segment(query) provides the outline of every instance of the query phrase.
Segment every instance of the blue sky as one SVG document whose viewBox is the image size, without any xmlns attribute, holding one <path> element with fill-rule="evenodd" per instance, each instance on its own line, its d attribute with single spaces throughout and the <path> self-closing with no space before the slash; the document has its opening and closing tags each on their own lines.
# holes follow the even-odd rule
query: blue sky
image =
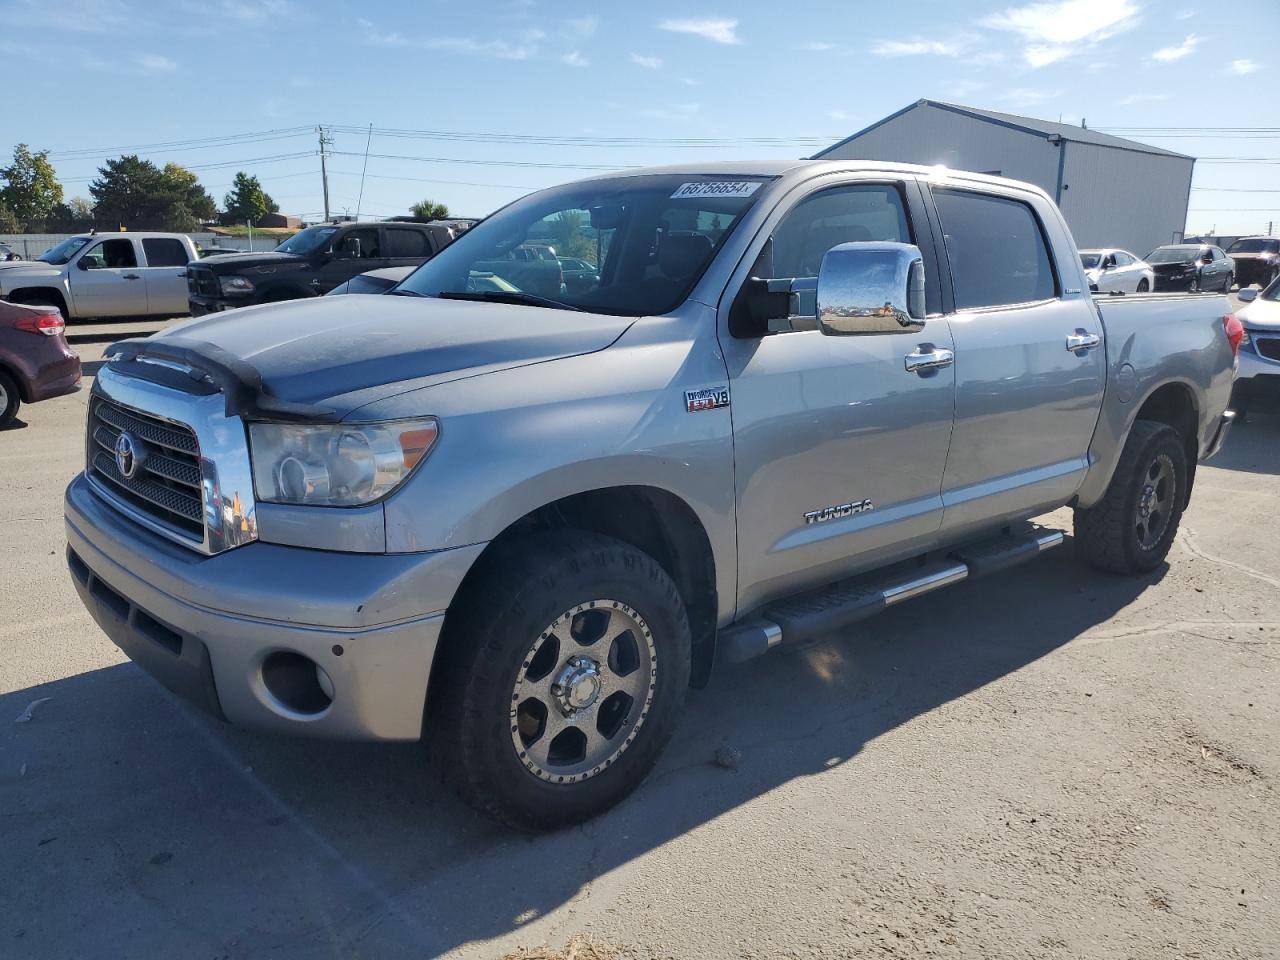
<svg viewBox="0 0 1280 960">
<path fill-rule="evenodd" d="M 766 3 L 748 0 L 613 5 L 545 0 L 358 2 L 269 0 L 0 0 L 0 47 L 6 81 L 0 151 L 6 158 L 16 141 L 51 150 L 68 196 L 83 195 L 101 159 L 140 144 L 183 143 L 135 151 L 159 163 L 172 160 L 191 167 L 220 202 L 237 168 L 257 174 L 284 211 L 317 216 L 322 206 L 314 124 L 335 125 L 331 186 L 333 211 L 391 216 L 424 196 L 446 202 L 457 215 L 481 215 L 525 192 L 605 168 L 703 159 L 802 156 L 924 96 L 1122 132 L 1138 127 L 1274 127 L 1271 136 L 1226 134 L 1209 137 L 1126 135 L 1203 158 L 1269 158 L 1261 161 L 1197 163 L 1188 228 L 1253 233 L 1280 219 L 1280 106 L 1274 97 L 1280 70 L 1280 0 L 1234 0 L 1229 4 L 1168 0 L 959 3 L 942 0 Z M 363 199 L 359 198 L 367 125 L 417 133 L 373 136 Z M 536 143 L 528 137 L 563 138 L 571 142 Z"/>
</svg>

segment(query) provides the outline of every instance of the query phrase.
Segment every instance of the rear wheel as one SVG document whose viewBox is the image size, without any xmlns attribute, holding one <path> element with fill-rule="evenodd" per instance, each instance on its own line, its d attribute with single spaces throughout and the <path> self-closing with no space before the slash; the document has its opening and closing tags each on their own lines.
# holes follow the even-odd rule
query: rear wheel
<svg viewBox="0 0 1280 960">
<path fill-rule="evenodd" d="M 15 419 L 21 403 L 21 398 L 16 383 L 8 373 L 0 370 L 0 430 L 8 427 Z"/>
<path fill-rule="evenodd" d="M 1179 434 L 1170 427 L 1158 422 L 1139 420 L 1134 424 L 1114 474 L 1103 499 L 1090 508 L 1076 508 L 1074 516 L 1074 532 L 1078 547 L 1090 564 L 1099 569 L 1117 573 L 1139 573 L 1154 569 L 1163 561 L 1171 546 L 1183 511 L 1188 473 L 1186 452 Z"/>
<path fill-rule="evenodd" d="M 654 558 L 620 541 L 586 532 L 558 531 L 527 537 L 481 569 L 449 615 L 440 671 L 431 688 L 447 774 L 470 804 L 510 825 L 525 830 L 555 829 L 591 818 L 622 800 L 647 776 L 669 739 L 689 680 L 691 640 L 685 609 L 673 582 Z"/>
</svg>

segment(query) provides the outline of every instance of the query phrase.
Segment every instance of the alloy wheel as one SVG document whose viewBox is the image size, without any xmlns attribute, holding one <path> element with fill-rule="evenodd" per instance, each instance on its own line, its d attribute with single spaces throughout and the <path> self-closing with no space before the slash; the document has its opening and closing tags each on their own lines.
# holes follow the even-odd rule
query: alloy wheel
<svg viewBox="0 0 1280 960">
<path fill-rule="evenodd" d="M 512 744 L 521 764 L 536 777 L 550 783 L 574 783 L 593 777 L 617 761 L 632 743 L 652 705 L 658 670 L 656 649 L 649 626 L 636 610 L 617 600 L 597 599 L 569 609 L 543 630 L 524 657 L 511 695 L 510 728 Z"/>
<path fill-rule="evenodd" d="M 1146 552 L 1155 549 L 1166 532 L 1173 515 L 1174 499 L 1177 494 L 1173 460 L 1165 453 L 1161 453 L 1154 458 L 1143 475 L 1138 501 L 1135 531 L 1139 547 Z"/>
</svg>

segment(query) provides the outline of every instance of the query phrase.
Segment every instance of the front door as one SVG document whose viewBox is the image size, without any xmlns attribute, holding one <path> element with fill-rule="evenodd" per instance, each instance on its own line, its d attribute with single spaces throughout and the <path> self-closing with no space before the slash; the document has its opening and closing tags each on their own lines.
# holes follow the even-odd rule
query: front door
<svg viewBox="0 0 1280 960">
<path fill-rule="evenodd" d="M 319 268 L 313 288 L 317 294 L 325 294 L 337 286 L 360 274 L 385 267 L 389 264 L 382 252 L 381 233 L 379 228 L 371 226 L 351 229 L 341 233 L 334 239 L 327 261 Z"/>
<path fill-rule="evenodd" d="M 942 516 L 940 487 L 951 432 L 954 377 L 949 367 L 921 375 L 907 371 L 904 357 L 928 342 L 945 349 L 952 346 L 947 322 L 937 311 L 919 335 L 826 336 L 817 330 L 814 318 L 793 318 L 790 329 L 754 338 L 738 338 L 729 333 L 729 313 L 746 277 L 740 270 L 722 305 L 720 335 L 729 374 L 734 431 L 739 570 L 738 610 L 744 611 L 817 579 L 835 580 L 873 561 L 880 549 L 928 539 L 939 529 Z M 760 252 L 746 276 L 816 278 L 825 251 L 843 242 L 885 240 L 919 244 L 924 252 L 929 299 L 938 304 L 931 235 L 918 201 L 916 183 L 848 183 L 815 189 L 775 213 L 757 240 Z"/>
<path fill-rule="evenodd" d="M 949 319 L 954 340 L 956 384 L 955 425 L 943 485 L 944 527 L 949 533 L 1067 501 L 1082 481 L 1101 403 L 1105 358 L 1102 324 L 1087 292 L 1080 289 L 1078 265 L 1052 259 L 1044 225 L 1032 206 L 1033 196 L 1009 187 L 999 195 L 936 187 L 932 191 L 944 238 L 956 309 Z M 1056 249 L 1072 249 L 1066 231 L 1054 220 Z"/>
<path fill-rule="evenodd" d="M 142 316 L 148 312 L 145 280 L 139 268 L 135 242 L 132 238 L 110 238 L 88 245 L 72 265 L 69 280 L 76 315 L 82 317 Z"/>
<path fill-rule="evenodd" d="M 188 262 L 187 249 L 179 239 L 170 237 L 148 237 L 141 240 L 146 264 L 139 272 L 143 273 L 147 295 L 147 312 L 152 315 L 171 317 L 189 314 L 188 293 L 186 270 Z"/>
</svg>

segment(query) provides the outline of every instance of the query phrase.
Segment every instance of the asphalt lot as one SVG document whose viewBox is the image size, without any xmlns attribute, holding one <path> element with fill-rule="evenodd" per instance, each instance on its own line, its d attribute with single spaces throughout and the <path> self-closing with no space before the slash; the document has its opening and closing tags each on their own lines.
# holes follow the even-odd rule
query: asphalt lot
<svg viewBox="0 0 1280 960">
<path fill-rule="evenodd" d="M 439 784 L 417 745 L 371 746 L 284 740 L 234 730 L 193 712 L 122 658 L 81 609 L 64 566 L 60 493 L 81 462 L 85 393 L 22 409 L 23 426 L 0 435 L 0 957 L 22 958 L 501 957 L 523 945 L 562 946 L 577 933 L 616 947 L 601 956 L 694 958 L 771 957 L 1275 957 L 1280 947 L 1280 520 L 1280 417 L 1261 415 L 1235 430 L 1219 458 L 1199 471 L 1195 494 L 1167 567 L 1139 580 L 1093 574 L 1065 547 L 1000 577 L 939 592 L 823 643 L 720 669 L 710 689 L 693 694 L 673 744 L 652 778 L 622 807 L 580 829 L 534 838 L 511 835 L 470 813 Z M 108 338 L 148 325 L 71 328 L 90 373 Z M 735 770 L 712 762 L 725 744 L 742 754 Z"/>
</svg>

